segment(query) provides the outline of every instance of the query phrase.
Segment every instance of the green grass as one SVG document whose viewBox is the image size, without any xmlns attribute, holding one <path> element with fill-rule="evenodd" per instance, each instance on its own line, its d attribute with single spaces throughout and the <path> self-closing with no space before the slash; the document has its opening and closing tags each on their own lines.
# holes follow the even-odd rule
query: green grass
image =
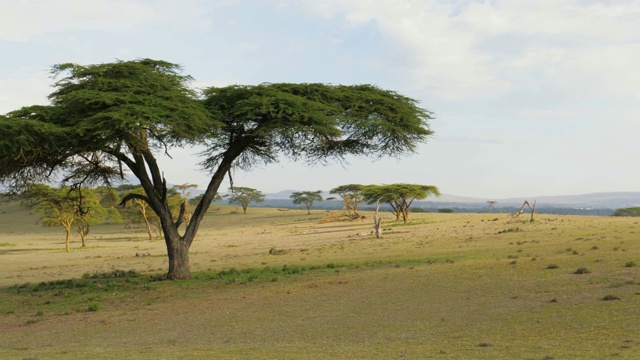
<svg viewBox="0 0 640 360">
<path fill-rule="evenodd" d="M 7 241 L 18 244 L 4 255 L 4 283 L 15 282 L 0 289 L 0 330 L 3 341 L 0 358 L 97 359 L 230 358 L 292 359 L 311 358 L 546 359 L 635 359 L 640 353 L 640 314 L 640 284 L 636 267 L 640 226 L 626 218 L 555 216 L 551 220 L 539 213 L 534 223 L 507 224 L 508 218 L 492 221 L 501 214 L 412 214 L 412 225 L 385 223 L 394 229 L 379 239 L 355 235 L 371 229 L 369 221 L 319 224 L 318 219 L 272 209 L 252 209 L 248 215 L 230 214 L 223 208 L 206 218 L 191 251 L 192 279 L 184 281 L 161 281 L 166 264 L 161 241 L 126 241 L 131 236 L 115 226 L 96 228 L 104 240 L 92 240 L 92 248 L 67 254 L 59 251 L 58 233 L 14 227 L 0 219 L 0 234 L 25 233 Z M 135 251 L 149 251 L 153 256 L 136 259 Z M 27 276 L 41 280 L 28 283 L 15 281 Z"/>
</svg>

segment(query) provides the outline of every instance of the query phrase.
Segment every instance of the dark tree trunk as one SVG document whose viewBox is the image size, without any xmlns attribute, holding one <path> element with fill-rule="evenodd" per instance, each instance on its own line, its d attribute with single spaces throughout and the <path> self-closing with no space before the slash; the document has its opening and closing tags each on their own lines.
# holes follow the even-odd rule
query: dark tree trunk
<svg viewBox="0 0 640 360">
<path fill-rule="evenodd" d="M 167 247 L 169 264 L 169 269 L 166 278 L 170 280 L 189 279 L 190 275 L 189 246 L 189 242 L 183 240 L 181 237 L 173 238 L 165 232 L 165 239 L 167 243 Z"/>
</svg>

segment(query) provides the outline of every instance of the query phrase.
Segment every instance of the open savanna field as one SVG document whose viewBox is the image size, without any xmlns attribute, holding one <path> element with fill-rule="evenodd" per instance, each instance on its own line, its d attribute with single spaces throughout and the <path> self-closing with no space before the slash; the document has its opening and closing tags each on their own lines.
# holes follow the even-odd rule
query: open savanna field
<svg viewBox="0 0 640 360">
<path fill-rule="evenodd" d="M 640 359 L 640 225 L 637 218 L 589 217 L 538 214 L 532 223 L 526 213 L 511 223 L 509 214 L 452 214 L 412 213 L 408 224 L 394 223 L 390 214 L 385 215 L 383 238 L 365 235 L 373 229 L 372 213 L 362 212 L 366 218 L 353 221 L 323 222 L 328 212 L 250 208 L 245 216 L 232 207 L 214 205 L 202 224 L 191 249 L 192 279 L 187 281 L 157 281 L 167 268 L 166 251 L 163 239 L 147 240 L 142 228 L 132 233 L 121 225 L 94 226 L 86 249 L 74 238 L 71 253 L 64 252 L 64 231 L 60 228 L 44 228 L 37 224 L 38 217 L 16 204 L 2 204 L 0 214 L 0 359 L 291 359 L 318 358 L 391 359 Z"/>
</svg>

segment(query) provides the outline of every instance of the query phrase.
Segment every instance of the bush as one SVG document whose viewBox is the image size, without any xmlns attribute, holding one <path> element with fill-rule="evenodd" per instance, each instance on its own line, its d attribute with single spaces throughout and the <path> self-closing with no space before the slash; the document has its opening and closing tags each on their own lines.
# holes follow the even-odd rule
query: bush
<svg viewBox="0 0 640 360">
<path fill-rule="evenodd" d="M 455 212 L 451 209 L 447 208 L 440 208 L 439 210 L 438 208 L 438 213 L 452 213 Z"/>
<path fill-rule="evenodd" d="M 278 249 L 274 247 L 273 247 L 269 249 L 269 254 L 272 255 L 281 255 L 286 254 L 286 250 L 282 249 Z"/>
<path fill-rule="evenodd" d="M 591 271 L 585 267 L 580 267 L 573 273 L 576 274 L 586 274 L 591 273 Z"/>
<path fill-rule="evenodd" d="M 640 207 L 630 207 L 628 208 L 622 208 L 615 210 L 612 216 L 623 216 L 640 217 Z"/>
</svg>

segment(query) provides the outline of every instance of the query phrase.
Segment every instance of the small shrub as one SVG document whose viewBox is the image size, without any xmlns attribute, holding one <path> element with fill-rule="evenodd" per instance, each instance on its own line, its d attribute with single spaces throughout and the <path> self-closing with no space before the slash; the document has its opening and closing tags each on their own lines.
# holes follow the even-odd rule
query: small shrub
<svg viewBox="0 0 640 360">
<path fill-rule="evenodd" d="M 547 269 L 556 269 L 560 267 L 556 264 L 549 264 L 547 267 Z"/>
<path fill-rule="evenodd" d="M 99 310 L 99 303 L 95 302 L 93 302 L 88 306 L 87 311 L 91 312 L 95 312 Z"/>
<path fill-rule="evenodd" d="M 598 250 L 599 248 L 599 247 L 595 245 L 591 247 L 591 250 Z"/>
<path fill-rule="evenodd" d="M 39 316 L 43 316 L 44 314 L 45 313 L 41 310 L 40 310 L 34 315 Z"/>
<path fill-rule="evenodd" d="M 601 299 L 604 301 L 621 300 L 618 296 L 614 295 L 606 295 Z"/>
<path fill-rule="evenodd" d="M 272 255 L 281 255 L 286 253 L 286 250 L 282 249 L 278 249 L 274 247 L 273 247 L 269 249 L 269 254 Z"/>
<path fill-rule="evenodd" d="M 586 274 L 591 273 L 591 271 L 585 267 L 580 267 L 573 273 L 576 274 Z"/>
<path fill-rule="evenodd" d="M 625 265 L 625 267 L 635 267 L 636 265 L 636 263 L 632 261 L 628 262 Z"/>
</svg>

